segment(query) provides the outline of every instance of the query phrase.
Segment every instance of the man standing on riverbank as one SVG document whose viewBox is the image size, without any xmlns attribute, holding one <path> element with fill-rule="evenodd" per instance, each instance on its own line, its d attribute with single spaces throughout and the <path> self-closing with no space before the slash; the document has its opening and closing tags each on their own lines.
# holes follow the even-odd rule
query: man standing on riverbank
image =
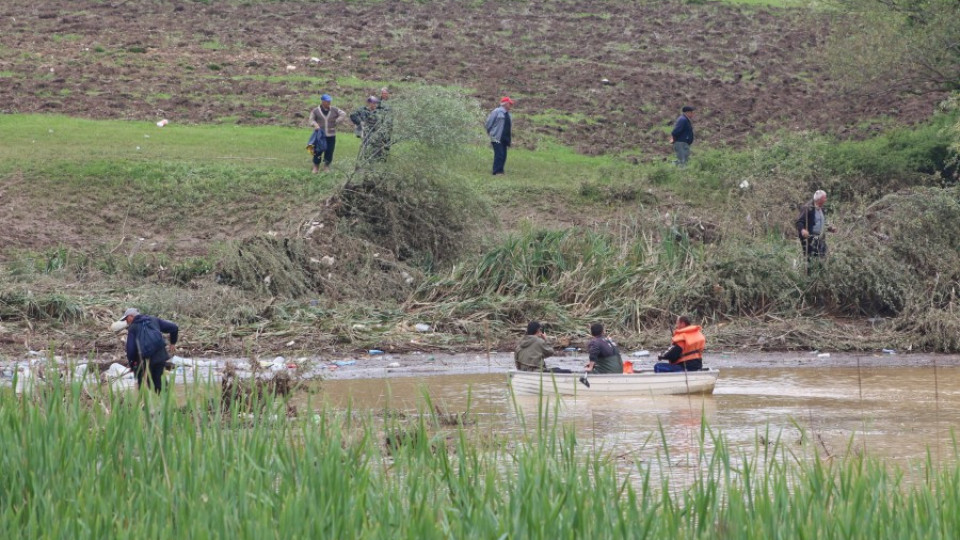
<svg viewBox="0 0 960 540">
<path fill-rule="evenodd" d="M 705 339 L 700 326 L 692 325 L 689 317 L 681 316 L 677 319 L 670 349 L 658 356 L 659 360 L 668 360 L 654 365 L 655 373 L 690 371 L 698 371 L 702 369 L 702 355 L 705 345 Z"/>
<path fill-rule="evenodd" d="M 130 308 L 125 311 L 122 319 L 128 326 L 126 349 L 126 354 L 130 367 L 136 376 L 138 388 L 142 387 L 145 371 L 149 369 L 152 387 L 158 394 L 161 390 L 162 382 L 162 375 L 167 361 L 170 357 L 167 346 L 162 334 L 168 334 L 170 338 L 169 351 L 173 351 L 178 340 L 178 326 L 172 322 L 142 314 L 135 308 Z"/>
<path fill-rule="evenodd" d="M 556 373 L 570 373 L 570 370 L 555 368 L 550 369 L 546 367 L 545 358 L 553 356 L 554 350 L 547 342 L 545 333 L 541 324 L 537 321 L 531 321 L 527 327 L 526 334 L 521 340 L 515 353 L 515 362 L 517 371 L 538 372 L 548 371 Z"/>
<path fill-rule="evenodd" d="M 505 174 L 504 169 L 507 157 L 507 149 L 511 146 L 512 128 L 512 119 L 510 113 L 514 101 L 509 97 L 504 96 L 500 101 L 500 105 L 489 114 L 485 124 L 486 130 L 490 138 L 494 153 L 492 175 Z"/>
<path fill-rule="evenodd" d="M 618 347 L 610 338 L 605 335 L 604 328 L 601 323 L 594 323 L 590 330 L 593 337 L 588 345 L 589 361 L 586 367 L 586 371 L 595 374 L 623 374 L 623 369 L 622 359 Z"/>
<path fill-rule="evenodd" d="M 680 167 L 685 167 L 688 161 L 690 154 L 690 148 L 694 141 L 694 133 L 691 120 L 694 114 L 695 108 L 691 106 L 683 106 L 682 113 L 678 118 L 672 131 L 670 141 L 673 145 L 677 157 L 676 164 Z"/>
<path fill-rule="evenodd" d="M 351 121 L 361 130 L 362 139 L 357 166 L 375 161 L 386 161 L 390 146 L 390 115 L 388 110 L 379 108 L 380 99 L 374 96 L 369 96 L 366 101 L 366 106 L 355 110 L 350 116 Z"/>
<path fill-rule="evenodd" d="M 806 261 L 806 272 L 810 272 L 815 260 L 819 263 L 826 257 L 827 251 L 825 232 L 833 232 L 837 230 L 831 226 L 826 226 L 823 210 L 827 195 L 824 190 L 818 190 L 814 193 L 812 201 L 805 204 L 801 207 L 801 211 L 795 225 Z"/>
<path fill-rule="evenodd" d="M 349 117 L 345 111 L 331 105 L 332 97 L 324 93 L 321 97 L 321 104 L 311 112 L 310 122 L 314 130 L 322 130 L 326 143 L 325 151 L 314 153 L 312 173 L 319 173 L 319 166 L 322 160 L 325 172 L 329 170 L 332 160 L 336 142 L 336 127 Z"/>
</svg>

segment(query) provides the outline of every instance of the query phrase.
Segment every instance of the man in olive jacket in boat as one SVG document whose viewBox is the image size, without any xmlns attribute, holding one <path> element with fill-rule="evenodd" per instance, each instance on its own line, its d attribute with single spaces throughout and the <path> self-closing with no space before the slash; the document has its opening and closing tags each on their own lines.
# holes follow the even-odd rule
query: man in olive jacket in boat
<svg viewBox="0 0 960 540">
<path fill-rule="evenodd" d="M 623 368 L 622 359 L 618 347 L 610 338 L 605 335 L 602 323 L 594 323 L 591 327 L 591 332 L 593 339 L 588 343 L 589 362 L 586 367 L 586 371 L 592 374 L 623 374 Z"/>
<path fill-rule="evenodd" d="M 655 364 L 654 369 L 655 373 L 690 371 L 698 371 L 702 369 L 702 354 L 706 343 L 700 326 L 692 325 L 690 318 L 685 316 L 680 316 L 677 320 L 670 349 L 658 356 L 658 359 L 668 361 Z"/>
<path fill-rule="evenodd" d="M 550 371 L 556 373 L 570 373 L 570 370 L 555 368 L 547 368 L 544 360 L 554 354 L 554 350 L 546 341 L 545 333 L 541 324 L 537 321 L 531 321 L 528 325 L 526 334 L 521 340 L 515 353 L 515 362 L 517 371 L 536 372 Z"/>
</svg>

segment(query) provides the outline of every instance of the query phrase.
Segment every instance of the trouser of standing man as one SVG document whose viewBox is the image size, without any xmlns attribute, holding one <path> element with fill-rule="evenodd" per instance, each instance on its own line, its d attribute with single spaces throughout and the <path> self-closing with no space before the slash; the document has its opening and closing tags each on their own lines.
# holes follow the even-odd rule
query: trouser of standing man
<svg viewBox="0 0 960 540">
<path fill-rule="evenodd" d="M 131 366 L 136 377 L 138 388 L 142 388 L 144 378 L 148 370 L 151 377 L 147 384 L 151 384 L 155 392 L 160 393 L 162 385 L 162 378 L 166 362 L 166 355 L 159 355 L 156 359 L 152 358 L 147 358 L 142 360 L 135 365 Z"/>
<path fill-rule="evenodd" d="M 691 152 L 690 148 L 690 144 L 685 142 L 680 141 L 676 141 L 673 143 L 677 159 L 677 165 L 682 167 L 686 166 Z"/>
<path fill-rule="evenodd" d="M 507 156 L 507 145 L 502 143 L 492 142 L 491 143 L 494 153 L 493 168 L 492 173 L 493 175 L 504 174 L 504 169 Z"/>
<path fill-rule="evenodd" d="M 332 162 L 332 160 L 336 143 L 336 136 L 325 136 L 326 144 L 326 149 L 322 152 L 316 153 L 314 156 L 314 164 L 318 165 L 322 162 L 328 168 Z"/>
<path fill-rule="evenodd" d="M 807 263 L 806 271 L 809 274 L 813 266 L 821 263 L 826 255 L 827 249 L 825 238 L 818 236 L 811 235 L 806 238 L 801 239 L 802 246 Z"/>
</svg>

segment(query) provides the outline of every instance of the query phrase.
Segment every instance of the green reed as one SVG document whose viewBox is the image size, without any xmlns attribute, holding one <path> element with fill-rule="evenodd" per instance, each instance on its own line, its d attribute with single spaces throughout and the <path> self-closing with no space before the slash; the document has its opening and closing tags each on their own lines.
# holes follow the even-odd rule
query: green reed
<svg viewBox="0 0 960 540">
<path fill-rule="evenodd" d="M 956 538 L 960 530 L 960 469 L 955 460 L 938 467 L 930 459 L 911 472 L 865 456 L 823 459 L 801 453 L 767 434 L 751 449 L 727 446 L 722 435 L 702 425 L 699 448 L 678 468 L 678 457 L 664 451 L 661 458 L 629 466 L 579 440 L 573 431 L 557 421 L 556 409 L 541 405 L 536 421 L 514 440 L 483 437 L 479 427 L 442 427 L 435 414 L 373 421 L 330 410 L 290 419 L 279 413 L 284 404 L 269 398 L 257 417 L 212 406 L 212 389 L 190 388 L 182 406 L 168 392 L 159 397 L 89 392 L 79 386 L 54 383 L 23 397 L 0 391 L 0 467 L 0 535 L 5 538 L 106 538 L 115 537 L 270 538 Z M 671 475 L 689 475 L 683 483 L 672 482 Z"/>
</svg>

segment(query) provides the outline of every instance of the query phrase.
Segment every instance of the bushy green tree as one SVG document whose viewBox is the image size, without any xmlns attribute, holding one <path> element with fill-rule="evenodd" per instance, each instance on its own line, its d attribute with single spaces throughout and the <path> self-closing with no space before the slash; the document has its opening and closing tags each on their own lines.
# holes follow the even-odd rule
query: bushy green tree
<svg viewBox="0 0 960 540">
<path fill-rule="evenodd" d="M 869 93 L 888 91 L 905 91 L 917 93 L 960 90 L 960 0 L 833 0 L 837 6 L 837 19 L 828 43 L 830 61 L 838 79 L 849 88 Z"/>
<path fill-rule="evenodd" d="M 369 241 L 392 251 L 396 258 L 428 269 L 438 262 L 452 261 L 475 240 L 481 225 L 491 215 L 486 204 L 468 182 L 455 172 L 462 160 L 477 160 L 476 144 L 482 141 L 482 114 L 478 103 L 448 89 L 425 86 L 405 88 L 387 103 L 387 108 L 379 113 L 385 126 L 389 126 L 389 152 L 376 159 L 358 159 L 357 167 L 339 194 L 339 212 L 354 232 Z"/>
</svg>

